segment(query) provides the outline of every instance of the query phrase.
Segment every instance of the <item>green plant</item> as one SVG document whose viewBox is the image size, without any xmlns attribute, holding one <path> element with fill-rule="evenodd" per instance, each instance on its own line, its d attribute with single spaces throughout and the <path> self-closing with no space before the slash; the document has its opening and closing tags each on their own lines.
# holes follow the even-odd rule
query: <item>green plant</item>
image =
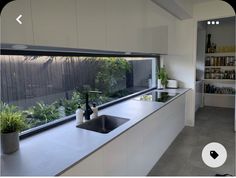
<svg viewBox="0 0 236 178">
<path fill-rule="evenodd" d="M 19 132 L 23 130 L 26 126 L 25 121 L 25 116 L 18 110 L 16 106 L 10 105 L 4 104 L 6 103 L 1 102 L 0 104 L 1 108 L 0 117 L 0 129 L 1 133 L 6 133 Z"/>
<path fill-rule="evenodd" d="M 31 117 L 35 119 L 37 119 L 45 123 L 46 123 L 59 118 L 59 113 L 55 105 L 54 104 L 56 103 L 50 104 L 52 105 L 47 105 L 41 102 L 38 102 L 36 105 L 29 109 L 30 114 L 31 112 Z"/>
<path fill-rule="evenodd" d="M 165 67 L 164 67 L 160 68 L 160 69 L 157 75 L 158 79 L 162 80 L 161 81 L 161 84 L 166 87 L 168 83 L 168 75 L 166 70 Z"/>
<path fill-rule="evenodd" d="M 16 112 L 20 110 L 17 108 L 17 106 L 11 105 L 9 105 L 1 101 L 0 102 L 0 112 Z"/>
<path fill-rule="evenodd" d="M 97 75 L 95 82 L 99 89 L 103 89 L 101 90 L 107 95 L 111 94 L 118 86 L 118 82 L 121 80 L 125 79 L 126 75 L 126 72 L 130 70 L 131 68 L 129 63 L 123 58 L 109 57 L 105 57 L 107 58 L 98 58 L 98 59 L 101 63 L 100 69 Z"/>
<path fill-rule="evenodd" d="M 89 101 L 92 103 L 96 103 L 96 105 L 100 105 L 105 103 L 111 101 L 112 99 L 102 94 L 92 93 L 89 95 Z"/>
<path fill-rule="evenodd" d="M 70 100 L 66 100 L 66 99 L 62 101 L 62 104 L 65 108 L 65 113 L 67 116 L 75 113 L 75 112 L 82 101 L 82 97 L 80 93 L 81 92 L 76 91 L 74 93 L 73 91 L 72 98 Z"/>
</svg>

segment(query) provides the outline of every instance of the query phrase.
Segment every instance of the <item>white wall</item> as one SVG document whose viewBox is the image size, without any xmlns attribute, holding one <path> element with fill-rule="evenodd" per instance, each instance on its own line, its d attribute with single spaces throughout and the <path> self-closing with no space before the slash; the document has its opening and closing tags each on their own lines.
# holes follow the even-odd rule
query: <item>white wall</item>
<svg viewBox="0 0 236 178">
<path fill-rule="evenodd" d="M 168 51 L 169 52 L 164 62 L 171 77 L 176 79 L 180 81 L 180 87 L 187 87 L 192 88 L 192 92 L 189 96 L 189 110 L 187 114 L 187 119 L 186 125 L 194 126 L 195 114 L 194 109 L 195 111 L 195 89 L 196 67 L 196 59 L 197 51 L 196 53 L 197 45 L 197 22 L 199 21 L 218 18 L 234 16 L 235 14 L 232 7 L 225 2 L 218 0 L 213 1 L 204 2 L 194 5 L 193 14 L 193 18 L 191 19 L 181 21 L 176 24 L 176 38 L 173 38 L 171 43 L 168 45 L 168 49 L 173 49 Z"/>
</svg>

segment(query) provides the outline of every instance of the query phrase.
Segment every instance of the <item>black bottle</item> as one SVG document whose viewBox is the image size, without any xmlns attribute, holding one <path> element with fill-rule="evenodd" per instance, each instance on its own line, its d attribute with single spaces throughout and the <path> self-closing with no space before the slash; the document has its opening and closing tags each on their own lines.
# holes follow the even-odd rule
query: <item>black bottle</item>
<svg viewBox="0 0 236 178">
<path fill-rule="evenodd" d="M 211 34 L 208 34 L 208 38 L 206 48 L 206 53 L 211 53 Z"/>
</svg>

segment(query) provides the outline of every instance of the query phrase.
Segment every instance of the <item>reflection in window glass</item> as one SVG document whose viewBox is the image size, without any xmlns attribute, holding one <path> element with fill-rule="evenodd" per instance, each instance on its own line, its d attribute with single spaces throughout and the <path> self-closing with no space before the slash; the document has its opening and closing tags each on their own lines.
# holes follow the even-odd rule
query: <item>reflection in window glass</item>
<svg viewBox="0 0 236 178">
<path fill-rule="evenodd" d="M 102 92 L 102 94 L 98 94 L 94 93 L 90 94 L 90 102 L 94 102 L 98 105 L 100 105 L 151 87 L 152 61 L 144 58 L 131 58 L 109 57 L 72 57 L 34 56 L 3 55 L 1 58 L 1 101 L 5 104 L 17 106 L 19 110 L 21 110 L 26 117 L 27 129 L 42 125 L 57 119 L 74 114 L 79 105 L 84 106 L 84 93 L 89 90 L 98 90 Z"/>
</svg>

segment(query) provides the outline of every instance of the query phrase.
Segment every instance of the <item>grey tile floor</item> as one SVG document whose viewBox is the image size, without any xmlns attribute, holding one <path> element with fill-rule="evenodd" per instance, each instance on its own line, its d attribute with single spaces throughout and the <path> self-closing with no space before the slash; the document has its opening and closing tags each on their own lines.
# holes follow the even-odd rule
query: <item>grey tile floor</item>
<svg viewBox="0 0 236 178">
<path fill-rule="evenodd" d="M 235 175 L 235 143 L 234 120 L 234 109 L 223 108 L 209 107 L 200 108 L 196 113 L 195 127 L 185 127 L 182 131 L 177 137 L 171 145 L 152 169 L 149 174 L 149 176 L 214 176 L 217 174 L 226 174 Z M 204 146 L 211 142 L 218 142 L 224 145 L 227 151 L 228 156 L 226 162 L 221 167 L 217 168 L 210 168 L 204 164 L 201 158 L 201 153 Z"/>
</svg>

